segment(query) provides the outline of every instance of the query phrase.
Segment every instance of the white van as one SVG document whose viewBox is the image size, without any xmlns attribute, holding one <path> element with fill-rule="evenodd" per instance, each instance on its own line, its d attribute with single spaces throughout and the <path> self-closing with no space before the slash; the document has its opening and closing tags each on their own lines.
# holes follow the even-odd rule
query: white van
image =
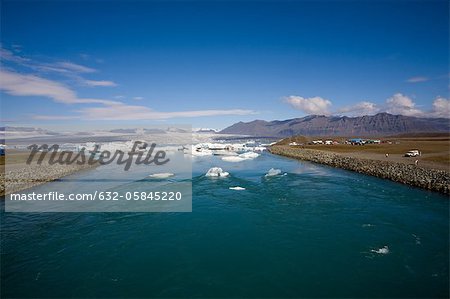
<svg viewBox="0 0 450 299">
<path fill-rule="evenodd" d="M 407 152 L 403 155 L 406 157 L 415 157 L 420 155 L 420 154 L 419 150 L 412 150 Z"/>
</svg>

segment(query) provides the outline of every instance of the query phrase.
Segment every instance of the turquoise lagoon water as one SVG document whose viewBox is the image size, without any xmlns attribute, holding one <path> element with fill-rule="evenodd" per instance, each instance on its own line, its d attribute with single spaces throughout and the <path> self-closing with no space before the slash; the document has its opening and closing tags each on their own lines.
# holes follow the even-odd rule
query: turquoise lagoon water
<svg viewBox="0 0 450 299">
<path fill-rule="evenodd" d="M 134 297 L 440 297 L 449 297 L 449 199 L 442 195 L 355 173 L 265 154 L 257 159 L 238 163 L 223 162 L 217 157 L 196 158 L 193 165 L 193 213 L 2 213 L 1 268 L 2 272 L 1 297 L 74 297 L 78 298 L 91 297 L 117 298 Z M 219 166 L 232 173 L 229 178 L 210 179 L 203 176 L 211 166 Z M 265 179 L 265 174 L 273 166 L 288 174 Z M 136 188 L 145 190 L 145 181 L 136 183 Z M 246 187 L 244 191 L 228 190 L 233 186 Z M 384 246 L 388 246 L 388 253 L 378 253 Z"/>
</svg>

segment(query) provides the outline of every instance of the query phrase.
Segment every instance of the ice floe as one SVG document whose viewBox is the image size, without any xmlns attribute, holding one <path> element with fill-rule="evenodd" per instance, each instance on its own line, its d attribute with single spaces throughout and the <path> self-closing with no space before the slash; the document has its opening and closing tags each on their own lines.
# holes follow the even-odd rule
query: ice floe
<svg viewBox="0 0 450 299">
<path fill-rule="evenodd" d="M 246 188 L 238 186 L 234 186 L 236 187 L 229 187 L 230 190 L 235 190 L 239 191 L 246 190 Z"/>
<path fill-rule="evenodd" d="M 148 176 L 149 178 L 160 179 L 168 178 L 174 176 L 174 174 L 172 173 L 154 173 L 156 174 L 152 174 Z"/>
<path fill-rule="evenodd" d="M 204 175 L 207 177 L 225 177 L 229 176 L 229 173 L 224 171 L 223 170 L 222 168 L 218 167 L 213 167 L 208 170 L 208 172 Z"/>
<path fill-rule="evenodd" d="M 246 160 L 248 160 L 239 156 L 225 156 L 221 158 L 223 161 L 230 162 L 240 162 Z"/>
<path fill-rule="evenodd" d="M 411 235 L 415 238 L 415 241 L 416 245 L 421 245 L 421 241 L 420 237 L 414 234 Z"/>
<path fill-rule="evenodd" d="M 277 169 L 271 168 L 265 176 L 268 177 L 280 175 L 282 171 L 279 169 Z"/>
<path fill-rule="evenodd" d="M 238 154 L 236 152 L 228 150 L 214 150 L 213 153 L 213 155 L 222 156 L 237 156 Z"/>
<path fill-rule="evenodd" d="M 388 246 L 384 246 L 384 247 L 377 249 L 372 249 L 371 252 L 379 254 L 388 254 L 390 252 Z"/>
<path fill-rule="evenodd" d="M 256 152 L 261 152 L 267 149 L 263 146 L 259 145 L 258 147 L 255 142 L 239 143 L 216 143 L 204 142 L 192 145 L 191 149 L 183 147 L 185 154 L 190 154 L 193 156 L 205 156 L 209 155 L 228 156 L 237 156 L 239 152 L 242 154 L 238 155 L 246 159 L 252 159 L 257 157 L 260 155 Z"/>
<path fill-rule="evenodd" d="M 246 152 L 239 155 L 239 157 L 246 159 L 254 159 L 260 156 L 261 155 L 255 152 Z"/>
<path fill-rule="evenodd" d="M 260 154 L 253 152 L 246 152 L 235 156 L 228 156 L 222 157 L 222 160 L 228 162 L 239 162 L 247 160 L 251 160 L 257 158 Z"/>
<path fill-rule="evenodd" d="M 189 153 L 193 156 L 208 156 L 213 155 L 213 153 L 212 151 L 208 149 L 204 149 L 200 148 L 192 147 L 192 151 Z"/>
</svg>

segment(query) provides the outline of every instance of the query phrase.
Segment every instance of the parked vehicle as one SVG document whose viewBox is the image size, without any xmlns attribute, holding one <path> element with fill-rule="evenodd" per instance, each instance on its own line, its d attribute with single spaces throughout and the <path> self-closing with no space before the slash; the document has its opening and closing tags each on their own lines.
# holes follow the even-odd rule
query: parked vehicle
<svg viewBox="0 0 450 299">
<path fill-rule="evenodd" d="M 407 152 L 403 155 L 406 157 L 415 157 L 420 155 L 420 154 L 419 150 L 412 150 Z"/>
<path fill-rule="evenodd" d="M 363 145 L 367 142 L 366 141 L 360 138 L 355 138 L 347 140 L 347 144 L 348 143 L 352 145 Z"/>
</svg>

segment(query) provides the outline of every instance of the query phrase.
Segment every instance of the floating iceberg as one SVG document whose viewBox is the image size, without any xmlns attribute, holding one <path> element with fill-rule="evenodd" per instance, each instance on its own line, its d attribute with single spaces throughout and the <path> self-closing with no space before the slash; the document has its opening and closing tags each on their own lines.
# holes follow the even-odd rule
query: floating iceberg
<svg viewBox="0 0 450 299">
<path fill-rule="evenodd" d="M 258 147 L 254 147 L 251 149 L 255 152 L 262 152 L 267 150 L 267 148 L 262 146 L 256 146 Z"/>
<path fill-rule="evenodd" d="M 229 187 L 230 190 L 235 190 L 239 191 L 246 190 L 246 188 L 238 186 L 234 187 Z"/>
<path fill-rule="evenodd" d="M 222 170 L 223 169 L 218 167 L 214 167 L 209 169 L 205 176 L 208 177 L 226 177 L 230 174 L 229 173 Z"/>
<path fill-rule="evenodd" d="M 225 156 L 221 158 L 223 161 L 230 162 L 240 162 L 246 160 L 247 160 L 247 159 L 237 156 Z"/>
<path fill-rule="evenodd" d="M 197 146 L 192 146 L 190 153 L 189 150 L 185 150 L 184 149 L 185 153 L 189 153 L 193 156 L 209 156 L 213 154 L 214 153 L 210 150 L 206 148 L 202 147 L 202 145 L 195 145 Z"/>
<path fill-rule="evenodd" d="M 228 162 L 239 162 L 253 159 L 259 156 L 259 154 L 254 152 L 245 152 L 245 153 L 235 156 L 226 156 L 222 157 L 222 160 Z"/>
<path fill-rule="evenodd" d="M 221 156 L 237 156 L 238 154 L 236 152 L 228 150 L 214 150 L 213 153 L 214 155 Z"/>
<path fill-rule="evenodd" d="M 200 151 L 192 151 L 192 156 L 209 156 L 213 154 L 212 151 L 208 150 L 202 150 Z"/>
<path fill-rule="evenodd" d="M 384 247 L 378 249 L 374 249 L 370 251 L 378 254 L 388 254 L 390 252 L 388 246 L 384 246 Z"/>
<path fill-rule="evenodd" d="M 280 175 L 281 174 L 281 170 L 279 169 L 277 169 L 271 168 L 265 176 L 267 177 Z"/>
<path fill-rule="evenodd" d="M 174 176 L 174 174 L 172 173 L 154 173 L 156 174 L 152 174 L 147 177 L 157 179 L 162 179 Z"/>
<path fill-rule="evenodd" d="M 252 159 L 257 158 L 260 154 L 253 152 L 247 152 L 240 154 L 239 157 L 246 159 Z"/>
</svg>

